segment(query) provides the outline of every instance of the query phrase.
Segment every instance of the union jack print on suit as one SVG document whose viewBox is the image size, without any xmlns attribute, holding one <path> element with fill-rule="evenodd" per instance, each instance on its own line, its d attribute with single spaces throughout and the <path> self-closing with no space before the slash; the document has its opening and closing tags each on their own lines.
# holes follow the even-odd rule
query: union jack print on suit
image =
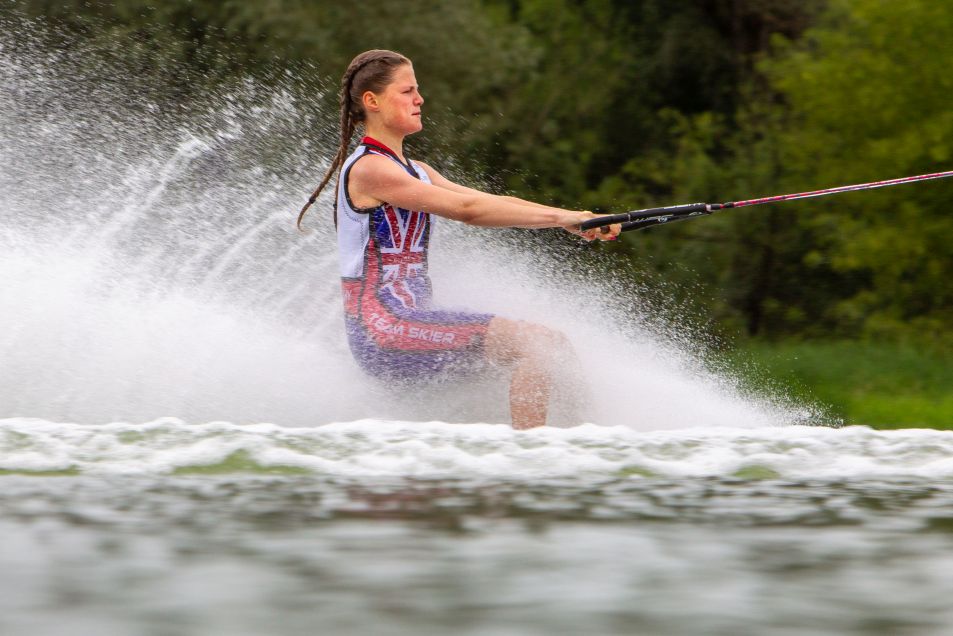
<svg viewBox="0 0 953 636">
<path fill-rule="evenodd" d="M 423 299 L 418 296 L 428 291 L 429 286 L 424 278 L 426 271 L 426 252 L 429 235 L 429 215 L 420 211 L 411 211 L 389 205 L 384 205 L 373 213 L 376 241 L 379 247 L 384 286 L 380 290 L 390 294 L 406 308 L 417 308 Z"/>
<path fill-rule="evenodd" d="M 481 368 L 485 361 L 484 342 L 493 314 L 435 308 L 432 302 L 432 289 L 428 268 L 428 250 L 435 219 L 426 213 L 404 209 L 383 203 L 372 208 L 356 208 L 349 196 L 348 177 L 351 167 L 362 158 L 372 154 L 386 157 L 398 164 L 411 176 L 427 184 L 432 184 L 425 170 L 412 162 L 403 160 L 381 143 L 366 137 L 342 167 L 337 195 L 338 247 L 345 307 L 345 323 L 349 346 L 358 364 L 365 372 L 382 379 L 398 378 L 415 382 L 467 373 Z"/>
</svg>

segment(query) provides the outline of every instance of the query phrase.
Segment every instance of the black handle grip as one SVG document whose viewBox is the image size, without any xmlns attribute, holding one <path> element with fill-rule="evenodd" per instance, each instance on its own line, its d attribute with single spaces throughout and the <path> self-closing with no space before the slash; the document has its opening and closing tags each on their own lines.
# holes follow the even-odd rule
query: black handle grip
<svg viewBox="0 0 953 636">
<path fill-rule="evenodd" d="M 717 209 L 721 209 L 721 205 L 716 204 L 707 206 L 705 210 L 696 212 L 685 213 L 677 215 L 663 215 L 640 219 L 621 224 L 621 232 L 643 229 L 657 225 L 664 224 L 669 224 L 678 221 L 710 215 Z"/>
<path fill-rule="evenodd" d="M 709 204 L 701 203 L 680 205 L 636 210 L 619 214 L 605 215 L 585 221 L 579 227 L 584 231 L 617 223 L 624 223 L 656 217 L 675 217 L 708 212 Z"/>
<path fill-rule="evenodd" d="M 668 224 L 685 219 L 694 218 L 693 215 L 685 215 L 681 216 L 663 216 L 637 220 L 621 224 L 621 232 L 625 232 L 643 229 L 657 225 Z"/>
</svg>

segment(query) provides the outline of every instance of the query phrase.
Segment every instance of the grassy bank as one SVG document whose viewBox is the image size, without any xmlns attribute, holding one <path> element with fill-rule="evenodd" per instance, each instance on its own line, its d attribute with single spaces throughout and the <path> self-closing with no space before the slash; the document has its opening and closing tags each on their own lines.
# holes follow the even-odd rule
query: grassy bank
<svg viewBox="0 0 953 636">
<path fill-rule="evenodd" d="M 948 356 L 895 344 L 852 342 L 790 342 L 774 343 L 751 342 L 741 344 L 728 356 L 730 365 L 754 387 L 771 391 L 783 390 L 796 397 L 813 401 L 828 406 L 832 414 L 843 419 L 845 424 L 863 424 L 878 428 L 924 427 L 953 429 L 953 360 Z"/>
</svg>

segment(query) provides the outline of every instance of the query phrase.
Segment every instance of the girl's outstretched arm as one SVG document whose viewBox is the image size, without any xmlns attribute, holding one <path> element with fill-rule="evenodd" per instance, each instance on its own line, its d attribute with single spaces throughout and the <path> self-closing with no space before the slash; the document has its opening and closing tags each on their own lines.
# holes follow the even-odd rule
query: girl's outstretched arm
<svg viewBox="0 0 953 636">
<path fill-rule="evenodd" d="M 453 189 L 442 186 L 447 180 L 439 178 L 440 184 L 428 184 L 411 176 L 393 161 L 387 158 L 369 155 L 356 162 L 350 172 L 348 183 L 350 196 L 358 207 L 372 207 L 384 202 L 403 208 L 424 211 L 470 224 L 485 226 L 538 228 L 568 226 L 580 223 L 586 218 L 583 212 L 575 212 L 542 206 L 538 207 L 512 202 L 503 202 L 491 195 L 470 189 Z"/>
<path fill-rule="evenodd" d="M 489 197 L 496 202 L 508 202 L 523 206 L 538 208 L 545 208 L 550 207 L 538 203 L 507 195 L 497 195 L 483 192 L 454 182 L 446 178 L 433 168 L 425 163 L 417 161 L 416 163 L 424 168 L 435 185 L 458 193 Z M 569 228 L 567 230 L 580 235 L 589 240 L 596 238 L 604 240 L 611 240 L 619 234 L 621 225 L 613 225 L 596 231 L 576 232 Z"/>
<path fill-rule="evenodd" d="M 512 197 L 501 197 L 455 184 L 424 164 L 418 164 L 427 171 L 433 183 L 429 184 L 413 177 L 393 161 L 387 158 L 370 155 L 353 164 L 348 181 L 349 194 L 357 207 L 372 207 L 384 202 L 408 209 L 421 210 L 470 224 L 482 226 L 536 228 L 561 227 L 588 238 L 609 237 L 613 234 L 593 231 L 580 233 L 577 227 L 581 222 L 596 217 L 591 212 L 573 211 L 531 203 Z"/>
</svg>

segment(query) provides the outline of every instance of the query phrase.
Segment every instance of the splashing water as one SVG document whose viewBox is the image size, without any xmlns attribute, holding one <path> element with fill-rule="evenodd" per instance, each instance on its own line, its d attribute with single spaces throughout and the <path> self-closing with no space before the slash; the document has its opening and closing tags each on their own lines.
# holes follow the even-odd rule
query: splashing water
<svg viewBox="0 0 953 636">
<path fill-rule="evenodd" d="M 120 69 L 92 65 L 81 53 L 45 52 L 34 44 L 0 42 L 0 276 L 1 416 L 93 423 L 123 420 L 141 422 L 169 416 L 188 421 L 272 422 L 296 427 L 359 419 L 506 422 L 506 383 L 502 377 L 422 389 L 413 395 L 396 395 L 361 374 L 350 357 L 343 334 L 335 247 L 326 196 L 319 201 L 307 236 L 294 231 L 294 211 L 326 167 L 335 136 L 332 121 L 291 77 L 271 87 L 249 80 L 210 90 L 199 103 L 177 103 L 174 109 L 158 92 L 123 90 Z M 579 350 L 585 377 L 600 379 L 593 403 L 582 415 L 585 421 L 645 429 L 709 426 L 756 426 L 807 421 L 815 415 L 808 409 L 746 397 L 733 380 L 713 374 L 646 315 L 634 315 L 604 301 L 612 287 L 611 273 L 599 286 L 560 281 L 558 264 L 492 232 L 440 220 L 436 227 L 432 265 L 438 303 L 542 322 L 565 331 Z"/>
</svg>

